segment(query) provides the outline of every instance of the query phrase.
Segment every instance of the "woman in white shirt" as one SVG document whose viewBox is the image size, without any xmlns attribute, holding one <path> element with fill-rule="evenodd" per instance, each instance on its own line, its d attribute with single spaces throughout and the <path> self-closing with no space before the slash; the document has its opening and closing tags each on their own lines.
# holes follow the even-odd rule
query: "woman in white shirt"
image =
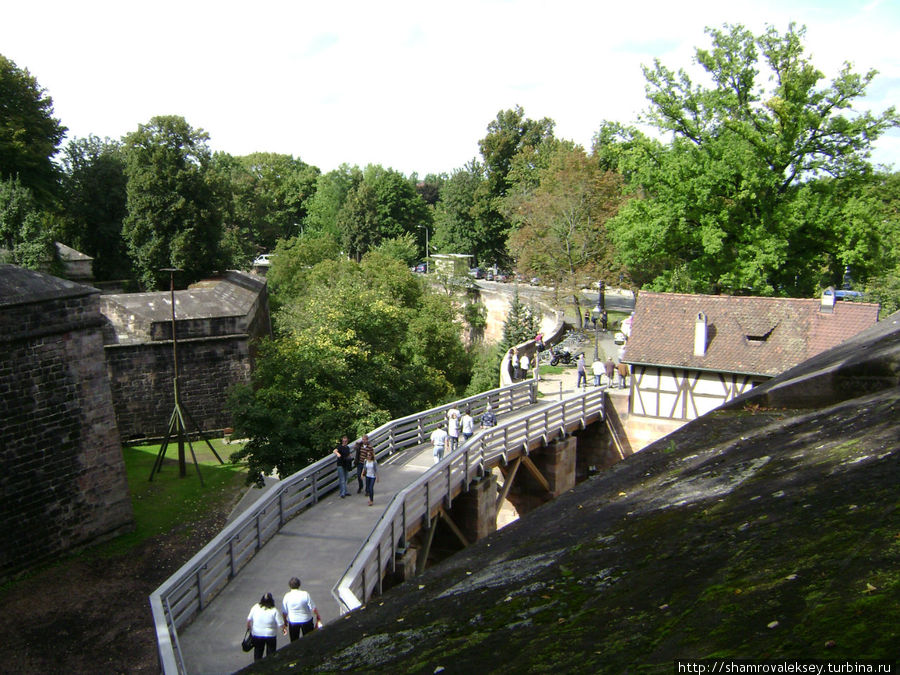
<svg viewBox="0 0 900 675">
<path fill-rule="evenodd" d="M 254 661 L 259 660 L 263 658 L 264 649 L 267 656 L 275 653 L 277 646 L 277 629 L 281 628 L 283 635 L 287 632 L 281 612 L 275 608 L 274 598 L 271 593 L 266 593 L 251 610 L 247 618 L 247 626 L 253 638 L 254 646 Z"/>
</svg>

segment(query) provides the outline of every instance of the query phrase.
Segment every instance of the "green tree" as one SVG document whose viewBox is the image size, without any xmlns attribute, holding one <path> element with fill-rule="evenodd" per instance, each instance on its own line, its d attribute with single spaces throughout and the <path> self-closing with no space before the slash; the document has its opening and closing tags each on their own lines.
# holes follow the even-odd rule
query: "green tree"
<svg viewBox="0 0 900 675">
<path fill-rule="evenodd" d="M 0 249 L 5 249 L 8 262 L 32 269 L 46 269 L 53 266 L 55 254 L 49 221 L 49 215 L 38 206 L 31 190 L 22 184 L 18 177 L 0 180 Z"/>
<path fill-rule="evenodd" d="M 270 153 L 256 153 L 236 158 L 224 153 L 215 153 L 212 163 L 220 182 L 226 229 L 239 233 L 241 262 L 249 262 L 250 258 L 261 252 L 272 251 L 279 239 L 286 239 L 299 234 L 307 213 L 307 205 L 315 191 L 320 171 L 289 155 Z"/>
<path fill-rule="evenodd" d="M 431 212 L 422 198 L 416 191 L 415 184 L 398 172 L 375 165 L 369 165 L 364 171 L 360 182 L 349 190 L 338 215 L 338 226 L 341 232 L 342 242 L 351 256 L 359 260 L 363 254 L 380 244 L 383 240 L 398 237 L 406 233 L 416 236 L 420 225 L 431 226 Z"/>
<path fill-rule="evenodd" d="M 340 168 L 319 176 L 316 183 L 316 188 L 307 205 L 307 215 L 304 222 L 305 232 L 326 232 L 340 242 L 341 236 L 341 230 L 338 224 L 339 215 L 350 191 L 362 181 L 362 173 L 358 167 L 351 167 L 343 163 Z"/>
<path fill-rule="evenodd" d="M 327 233 L 322 232 L 304 233 L 294 238 L 278 241 L 267 275 L 267 281 L 273 310 L 302 295 L 309 282 L 308 278 L 313 268 L 319 263 L 326 260 L 338 260 L 341 256 L 339 243 Z"/>
<path fill-rule="evenodd" d="M 372 250 L 386 256 L 400 261 L 409 266 L 413 266 L 419 258 L 419 248 L 415 238 L 411 233 L 405 233 L 401 235 L 384 240 Z"/>
<path fill-rule="evenodd" d="M 99 280 L 123 279 L 130 278 L 133 274 L 122 233 L 123 223 L 126 213 L 126 188 L 125 165 L 121 144 L 112 140 L 90 136 L 68 142 L 63 152 L 61 189 L 63 216 L 63 242 L 92 257 L 94 277 Z"/>
<path fill-rule="evenodd" d="M 67 130 L 53 115 L 53 103 L 51 98 L 28 71 L 19 69 L 14 62 L 0 54 L 0 179 L 18 178 L 23 186 L 31 190 L 37 203 L 42 206 L 50 204 L 55 197 L 58 177 L 58 171 L 52 160 Z"/>
<path fill-rule="evenodd" d="M 596 148 L 599 157 L 626 175 L 634 192 L 642 197 L 628 202 L 609 224 L 609 230 L 632 274 L 649 288 L 706 292 L 719 290 L 763 294 L 809 295 L 845 265 L 847 229 L 840 224 L 840 201 L 847 185 L 869 170 L 867 161 L 872 142 L 899 121 L 893 108 L 879 115 L 851 110 L 854 102 L 863 95 L 875 72 L 857 75 L 847 65 L 828 86 L 818 86 L 824 76 L 807 61 L 802 44 L 805 31 L 792 25 L 784 35 L 771 28 L 757 37 L 741 26 L 727 26 L 722 30 L 708 29 L 713 48 L 696 50 L 696 59 L 710 77 L 710 87 L 695 85 L 684 71 L 672 72 L 659 62 L 644 70 L 651 107 L 645 120 L 673 139 L 666 145 L 620 129 L 601 129 Z"/>
<path fill-rule="evenodd" d="M 163 116 L 154 118 L 125 137 L 125 148 L 127 187 L 127 214 L 123 224 L 123 234 L 141 283 L 146 288 L 156 288 L 164 275 L 160 275 L 159 269 L 173 266 L 184 269 L 186 281 L 195 281 L 231 263 L 220 258 L 221 216 L 209 167 L 211 156 L 207 143 L 209 137 L 204 131 L 194 129 L 180 116 Z"/>
<path fill-rule="evenodd" d="M 521 155 L 532 159 L 544 155 L 544 145 L 552 145 L 555 141 L 553 136 L 554 122 L 547 117 L 537 121 L 525 118 L 523 109 L 518 106 L 513 109 L 499 112 L 496 118 L 488 126 L 486 136 L 479 141 L 486 180 L 479 185 L 474 199 L 471 214 L 477 229 L 472 233 L 476 246 L 475 253 L 479 263 L 506 265 L 510 261 L 507 253 L 506 240 L 509 224 L 504 212 L 503 202 L 512 186 L 524 180 L 527 173 L 524 169 L 528 162 L 519 163 L 516 172 L 510 175 L 516 165 L 516 158 Z"/>
<path fill-rule="evenodd" d="M 431 252 L 472 254 L 478 256 L 480 240 L 477 234 L 485 229 L 476 221 L 474 207 L 476 196 L 479 192 L 479 186 L 484 182 L 483 167 L 473 159 L 463 168 L 454 171 L 448 180 L 441 186 L 440 199 L 435 206 L 434 219 L 434 233 L 430 241 Z M 477 257 L 479 262 L 487 262 L 486 256 Z"/>
<path fill-rule="evenodd" d="M 515 228 L 510 235 L 508 244 L 512 255 L 518 260 L 519 270 L 539 275 L 543 280 L 570 293 L 581 321 L 581 288 L 587 278 L 617 277 L 621 269 L 617 261 L 616 251 L 608 239 L 604 224 L 618 211 L 623 200 L 619 175 L 602 169 L 596 160 L 588 157 L 581 148 L 560 144 L 550 157 L 546 168 L 536 174 L 538 186 L 526 192 L 507 196 L 508 211 Z"/>
<path fill-rule="evenodd" d="M 523 304 L 516 288 L 503 328 L 503 337 L 500 343 L 501 354 L 514 346 L 533 338 L 539 330 L 541 319 L 540 313 L 533 307 Z"/>
<path fill-rule="evenodd" d="M 400 261 L 372 252 L 358 263 L 344 259 L 326 260 L 314 265 L 289 297 L 285 296 L 277 317 L 277 338 L 264 342 L 251 385 L 236 388 L 231 399 L 236 429 L 248 436 L 249 442 L 235 457 L 248 460 L 252 477 L 277 467 L 283 476 L 328 453 L 343 432 L 355 437 L 390 419 L 451 399 L 468 378 L 466 355 L 461 343 L 453 305 L 447 300 L 427 294 L 422 284 Z"/>
</svg>

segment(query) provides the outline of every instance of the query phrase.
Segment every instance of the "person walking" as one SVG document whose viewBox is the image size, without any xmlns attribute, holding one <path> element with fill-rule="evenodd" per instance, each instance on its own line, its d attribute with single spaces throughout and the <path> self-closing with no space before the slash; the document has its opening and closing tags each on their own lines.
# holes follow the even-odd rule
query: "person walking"
<svg viewBox="0 0 900 675">
<path fill-rule="evenodd" d="M 513 347 L 510 352 L 510 359 L 512 364 L 513 370 L 513 377 L 514 381 L 521 379 L 521 375 L 520 362 L 517 348 Z"/>
<path fill-rule="evenodd" d="M 600 386 L 601 382 L 601 378 L 605 371 L 604 363 L 598 358 L 593 361 L 592 366 L 592 372 L 594 379 L 594 386 Z"/>
<path fill-rule="evenodd" d="M 576 388 L 583 385 L 585 389 L 587 385 L 586 370 L 585 358 L 582 352 L 578 357 L 576 367 L 578 377 L 577 381 Z"/>
<path fill-rule="evenodd" d="M 481 418 L 481 428 L 488 428 L 496 426 L 497 422 L 496 416 L 492 409 L 491 403 L 488 403 L 486 409 Z"/>
<path fill-rule="evenodd" d="M 368 505 L 372 507 L 374 499 L 374 486 L 377 479 L 377 465 L 374 450 L 368 449 L 363 456 L 364 470 L 366 482 L 365 486 L 366 494 L 368 498 Z"/>
<path fill-rule="evenodd" d="M 449 438 L 449 449 L 451 452 L 456 450 L 458 446 L 459 435 L 460 431 L 460 415 L 459 410 L 455 408 L 452 408 L 447 411 L 448 426 L 447 431 Z"/>
<path fill-rule="evenodd" d="M 617 364 L 616 368 L 619 378 L 619 386 L 624 389 L 626 386 L 626 380 L 629 373 L 629 369 L 628 365 L 621 361 Z"/>
<path fill-rule="evenodd" d="M 275 607 L 274 599 L 271 593 L 265 593 L 257 604 L 252 607 L 247 619 L 247 626 L 253 639 L 254 647 L 254 661 L 262 660 L 264 650 L 266 657 L 274 654 L 277 649 L 277 631 L 280 627 L 283 635 L 287 633 L 282 614 Z"/>
<path fill-rule="evenodd" d="M 352 459 L 351 450 L 348 445 L 349 441 L 349 436 L 343 435 L 337 447 L 332 451 L 337 457 L 337 467 L 340 497 L 343 498 L 350 495 L 347 489 L 347 481 L 349 473 L 352 467 Z"/>
<path fill-rule="evenodd" d="M 433 445 L 433 451 L 434 463 L 438 463 L 442 458 L 449 442 L 449 437 L 447 433 L 444 429 L 443 423 L 440 423 L 436 429 L 431 434 L 430 439 Z"/>
<path fill-rule="evenodd" d="M 301 588 L 301 580 L 297 577 L 292 577 L 289 581 L 290 590 L 284 595 L 282 605 L 282 616 L 287 624 L 291 643 L 299 639 L 301 632 L 304 636 L 315 629 L 317 622 L 321 623 L 321 617 L 309 593 Z"/>
<path fill-rule="evenodd" d="M 363 454 L 367 449 L 372 451 L 374 457 L 374 449 L 370 444 L 368 435 L 364 434 L 361 438 L 360 441 L 356 443 L 355 448 L 356 478 L 357 478 L 358 486 L 357 494 L 361 493 L 364 487 L 363 475 L 364 467 Z"/>
<path fill-rule="evenodd" d="M 530 366 L 530 362 L 529 358 L 527 354 L 523 353 L 520 358 L 520 364 L 521 376 L 527 379 Z"/>
<path fill-rule="evenodd" d="M 615 388 L 614 378 L 615 370 L 615 364 L 611 356 L 605 363 L 605 373 L 607 378 L 608 386 L 611 388 Z"/>
<path fill-rule="evenodd" d="M 470 409 L 466 408 L 464 413 L 460 420 L 461 431 L 464 439 L 464 442 L 469 440 L 474 433 L 474 420 L 470 413 Z"/>
</svg>

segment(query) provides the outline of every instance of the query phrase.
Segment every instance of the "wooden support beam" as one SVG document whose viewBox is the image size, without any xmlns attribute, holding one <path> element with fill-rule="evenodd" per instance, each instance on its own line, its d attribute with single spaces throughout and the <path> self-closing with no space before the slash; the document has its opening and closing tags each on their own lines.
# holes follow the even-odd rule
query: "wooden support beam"
<svg viewBox="0 0 900 675">
<path fill-rule="evenodd" d="M 468 547 L 469 543 L 462 532 L 452 519 L 447 511 L 441 505 L 439 513 L 440 515 L 460 541 L 464 547 Z"/>
<path fill-rule="evenodd" d="M 541 485 L 547 492 L 551 492 L 550 484 L 537 467 L 528 456 L 523 456 L 522 459 L 525 466 L 531 474 Z"/>
<path fill-rule="evenodd" d="M 416 573 L 421 574 L 424 570 L 426 566 L 426 562 L 430 551 L 437 522 L 437 517 L 429 520 L 429 525 L 426 531 L 427 533 L 424 544 L 416 561 Z"/>
<path fill-rule="evenodd" d="M 517 458 L 512 467 L 505 472 L 505 474 L 501 468 L 501 473 L 504 473 L 504 482 L 500 493 L 496 501 L 496 508 L 498 511 L 502 503 L 506 498 L 515 478 L 518 469 L 522 461 L 522 456 Z"/>
</svg>

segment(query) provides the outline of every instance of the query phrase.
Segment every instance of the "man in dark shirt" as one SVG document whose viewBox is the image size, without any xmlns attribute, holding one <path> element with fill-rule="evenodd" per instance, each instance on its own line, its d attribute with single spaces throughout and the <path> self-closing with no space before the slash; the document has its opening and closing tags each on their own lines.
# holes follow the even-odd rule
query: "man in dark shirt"
<svg viewBox="0 0 900 675">
<path fill-rule="evenodd" d="M 332 451 L 337 457 L 337 468 L 339 483 L 340 497 L 343 498 L 349 495 L 347 488 L 347 478 L 352 465 L 352 459 L 351 450 L 348 445 L 349 441 L 349 436 L 343 435 L 337 447 Z"/>
</svg>

